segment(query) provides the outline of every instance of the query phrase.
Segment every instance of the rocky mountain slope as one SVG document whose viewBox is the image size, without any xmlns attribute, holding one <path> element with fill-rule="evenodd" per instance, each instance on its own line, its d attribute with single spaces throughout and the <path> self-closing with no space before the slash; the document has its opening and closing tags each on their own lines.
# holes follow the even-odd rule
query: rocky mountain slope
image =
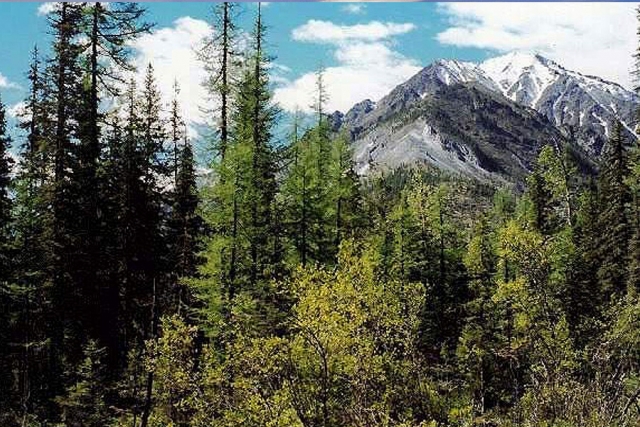
<svg viewBox="0 0 640 427">
<path fill-rule="evenodd" d="M 560 65 L 539 55 L 513 53 L 485 61 L 477 67 L 478 71 L 492 80 L 506 97 L 522 105 L 533 108 L 570 134 L 591 154 L 600 155 L 612 124 L 618 118 L 630 133 L 636 124 L 635 111 L 640 100 L 636 94 L 615 83 L 604 80 L 598 77 L 584 75 L 564 68 Z"/>
<path fill-rule="evenodd" d="M 355 157 L 360 173 L 366 173 L 373 168 L 392 168 L 402 165 L 425 162 L 456 173 L 479 178 L 495 177 L 517 181 L 528 171 L 540 148 L 546 144 L 558 144 L 569 140 L 579 158 L 595 158 L 600 155 L 614 120 L 620 119 L 631 135 L 636 109 L 640 102 L 638 96 L 617 84 L 568 70 L 543 56 L 514 53 L 491 59 L 479 64 L 450 60 L 441 60 L 429 65 L 376 103 L 366 100 L 357 104 L 346 114 L 333 114 L 334 123 L 349 130 L 354 141 Z"/>
</svg>

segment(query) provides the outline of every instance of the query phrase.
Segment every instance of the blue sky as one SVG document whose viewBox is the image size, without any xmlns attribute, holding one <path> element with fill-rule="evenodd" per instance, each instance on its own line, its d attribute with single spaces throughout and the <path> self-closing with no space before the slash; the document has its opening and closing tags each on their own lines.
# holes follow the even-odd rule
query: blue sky
<svg viewBox="0 0 640 427">
<path fill-rule="evenodd" d="M 286 3 L 272 2 L 264 7 L 265 20 L 269 27 L 268 37 L 270 52 L 276 56 L 273 72 L 276 99 L 285 109 L 306 108 L 312 91 L 313 73 L 320 65 L 326 67 L 331 109 L 346 110 L 354 103 L 368 97 L 375 100 L 434 60 L 444 58 L 478 61 L 514 50 L 538 52 L 571 69 L 601 76 L 630 87 L 631 56 L 636 45 L 634 3 L 614 4 L 574 3 L 566 4 L 523 3 L 499 4 L 457 3 Z M 136 64 L 142 66 L 150 61 L 155 64 L 161 88 L 168 92 L 175 77 L 181 85 L 185 114 L 195 123 L 201 119 L 199 109 L 205 101 L 199 83 L 204 75 L 192 51 L 202 38 L 211 33 L 211 4 L 202 2 L 146 2 L 149 20 L 156 23 L 154 33 L 141 39 L 134 47 Z M 29 51 L 35 43 L 47 46 L 46 6 L 40 3 L 2 2 L 0 9 L 0 92 L 6 104 L 13 107 L 23 98 L 27 84 L 24 76 L 29 64 Z M 245 2 L 242 20 L 245 27 L 250 23 L 256 8 L 255 4 Z"/>
</svg>

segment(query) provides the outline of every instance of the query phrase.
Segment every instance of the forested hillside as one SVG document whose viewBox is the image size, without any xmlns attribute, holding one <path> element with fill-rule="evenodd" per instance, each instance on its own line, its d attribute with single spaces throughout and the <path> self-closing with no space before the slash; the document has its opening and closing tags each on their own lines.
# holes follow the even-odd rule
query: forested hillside
<svg viewBox="0 0 640 427">
<path fill-rule="evenodd" d="M 271 99 L 269 37 L 259 6 L 244 9 L 255 16 L 252 28 L 240 28 L 237 17 L 242 6 L 231 2 L 214 5 L 216 33 L 199 52 L 210 77 L 204 82 L 217 108 L 210 111 L 211 135 L 203 144 L 213 155 L 211 164 L 198 165 L 177 98 L 179 83 L 171 106 L 163 106 L 151 63 L 141 84 L 134 79 L 129 42 L 153 28 L 137 3 L 59 3 L 49 16 L 52 45 L 45 56 L 35 47 L 28 75 L 31 86 L 17 131 L 8 128 L 7 108 L 0 101 L 0 426 L 136 427 L 273 426 L 327 427 L 336 426 L 588 426 L 640 427 L 640 144 L 614 122 L 596 174 L 585 172 L 570 143 L 547 142 L 520 185 L 495 186 L 428 167 L 402 168 L 358 177 L 349 134 L 335 130 L 325 109 L 328 95 L 319 71 L 313 118 L 296 116 L 290 122 Z M 287 144 L 277 144 L 273 135 L 279 125 L 290 129 Z M 200 166 L 211 171 L 206 180 L 197 179 Z M 17 161 L 9 152 L 19 146 Z"/>
</svg>

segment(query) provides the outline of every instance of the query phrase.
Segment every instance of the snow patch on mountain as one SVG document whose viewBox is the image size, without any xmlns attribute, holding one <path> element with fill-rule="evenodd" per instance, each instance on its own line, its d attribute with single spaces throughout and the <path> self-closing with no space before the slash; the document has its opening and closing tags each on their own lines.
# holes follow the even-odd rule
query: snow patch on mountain
<svg viewBox="0 0 640 427">
<path fill-rule="evenodd" d="M 519 53 L 511 53 L 506 55 L 490 59 L 480 64 L 479 68 L 490 78 L 495 82 L 503 94 L 510 99 L 530 107 L 535 108 L 546 88 L 558 79 L 562 69 L 557 64 L 538 55 Z"/>
<path fill-rule="evenodd" d="M 367 129 L 367 125 L 409 107 L 446 86 L 471 83 L 478 84 L 523 106 L 536 110 L 556 126 L 562 129 L 589 153 L 595 156 L 600 155 L 608 137 L 610 127 L 615 120 L 620 120 L 631 136 L 635 133 L 636 111 L 640 102 L 639 96 L 616 83 L 567 69 L 557 63 L 538 54 L 514 52 L 478 63 L 454 60 L 439 60 L 426 67 L 406 82 L 397 87 L 373 106 L 371 101 L 364 105 L 356 105 L 345 122 L 355 123 L 358 129 Z"/>
</svg>

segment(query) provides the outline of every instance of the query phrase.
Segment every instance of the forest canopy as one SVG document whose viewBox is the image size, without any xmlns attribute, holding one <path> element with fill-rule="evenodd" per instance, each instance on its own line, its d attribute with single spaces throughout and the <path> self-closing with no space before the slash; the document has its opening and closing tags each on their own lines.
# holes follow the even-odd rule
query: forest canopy
<svg viewBox="0 0 640 427">
<path fill-rule="evenodd" d="M 595 175 L 582 171 L 567 144 L 546 142 L 523 185 L 496 186 L 425 167 L 404 167 L 363 177 L 355 173 L 350 133 L 331 124 L 322 70 L 318 74 L 312 117 L 283 116 L 272 99 L 268 31 L 258 4 L 251 29 L 238 26 L 240 4 L 224 2 L 213 6 L 216 31 L 199 52 L 209 77 L 203 83 L 218 107 L 209 111 L 211 136 L 203 143 L 213 155 L 210 164 L 197 164 L 178 101 L 179 81 L 170 107 L 163 106 L 151 63 L 142 82 L 129 78 L 133 68 L 127 43 L 152 29 L 138 3 L 58 3 L 48 18 L 53 42 L 46 57 L 34 48 L 28 73 L 30 87 L 18 133 L 9 129 L 6 106 L 0 101 L 0 424 L 4 426 L 134 427 L 261 426 L 329 427 L 334 426 L 640 426 L 640 145 L 614 125 Z M 287 144 L 275 144 L 276 126 L 290 128 Z M 17 161 L 10 154 L 11 146 L 21 147 Z M 199 167 L 211 171 L 203 180 L 198 174 Z"/>
</svg>

